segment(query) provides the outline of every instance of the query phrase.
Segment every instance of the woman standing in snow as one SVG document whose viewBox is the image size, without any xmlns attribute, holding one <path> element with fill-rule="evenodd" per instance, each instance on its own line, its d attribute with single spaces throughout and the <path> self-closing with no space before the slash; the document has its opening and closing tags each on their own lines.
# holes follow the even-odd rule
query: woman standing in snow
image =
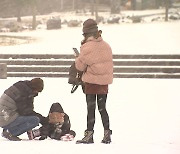
<svg viewBox="0 0 180 154">
<path fill-rule="evenodd" d="M 33 106 L 34 99 L 38 94 L 40 92 L 43 90 L 44 86 L 43 80 L 40 78 L 35 78 L 31 80 L 19 81 L 17 82 L 7 89 L 4 92 L 0 98 L 0 125 L 3 129 L 3 131 L 2 136 L 10 140 L 15 141 L 19 141 L 21 140 L 18 136 L 26 132 L 39 125 L 39 123 L 43 124 L 47 124 L 48 120 L 40 114 L 35 112 L 34 109 L 34 104 Z"/>
<path fill-rule="evenodd" d="M 87 128 L 85 131 L 85 135 L 83 139 L 79 140 L 75 143 L 83 143 L 87 144 L 90 143 L 94 143 L 93 137 L 95 120 L 95 114 L 96 102 L 97 100 L 98 109 L 101 116 L 102 121 L 104 129 L 104 137 L 102 141 L 102 143 L 106 143 L 106 144 L 111 142 L 111 137 L 112 131 L 110 130 L 109 117 L 109 116 L 106 109 L 106 102 L 108 91 L 108 85 L 112 83 L 113 79 L 113 63 L 112 52 L 111 48 L 108 43 L 107 43 L 102 39 L 101 34 L 103 32 L 98 30 L 97 22 L 96 21 L 92 19 L 87 19 L 83 24 L 83 33 L 84 39 L 82 42 L 81 48 L 80 49 L 80 53 L 77 57 L 75 61 L 76 68 L 80 71 L 83 71 L 82 81 L 84 82 L 84 93 L 86 94 L 87 110 Z"/>
</svg>

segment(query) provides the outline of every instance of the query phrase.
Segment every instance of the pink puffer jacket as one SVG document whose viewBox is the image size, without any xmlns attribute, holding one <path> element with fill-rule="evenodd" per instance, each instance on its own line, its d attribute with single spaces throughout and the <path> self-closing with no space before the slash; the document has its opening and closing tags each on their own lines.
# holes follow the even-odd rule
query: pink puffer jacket
<svg viewBox="0 0 180 154">
<path fill-rule="evenodd" d="M 113 66 L 112 51 L 110 46 L 100 37 L 97 39 L 90 37 L 86 43 L 82 45 L 80 51 L 80 55 L 75 59 L 76 68 L 81 71 L 85 71 L 85 73 L 83 75 L 82 80 L 85 82 L 94 84 L 105 85 L 111 84 L 113 80 Z"/>
</svg>

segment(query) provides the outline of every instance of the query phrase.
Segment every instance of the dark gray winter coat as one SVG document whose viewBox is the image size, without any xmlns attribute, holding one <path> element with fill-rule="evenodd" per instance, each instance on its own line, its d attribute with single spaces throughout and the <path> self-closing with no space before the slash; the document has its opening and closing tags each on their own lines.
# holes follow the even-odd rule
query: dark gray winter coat
<svg viewBox="0 0 180 154">
<path fill-rule="evenodd" d="M 34 101 L 34 97 L 36 96 L 38 96 L 33 93 L 30 83 L 30 81 L 19 81 L 10 87 L 6 90 L 5 91 L 0 98 L 0 127 L 6 126 L 7 125 L 14 121 L 18 116 L 35 116 L 39 117 L 41 125 L 42 124 L 47 123 L 47 119 L 40 114 L 35 112 L 33 103 Z"/>
</svg>

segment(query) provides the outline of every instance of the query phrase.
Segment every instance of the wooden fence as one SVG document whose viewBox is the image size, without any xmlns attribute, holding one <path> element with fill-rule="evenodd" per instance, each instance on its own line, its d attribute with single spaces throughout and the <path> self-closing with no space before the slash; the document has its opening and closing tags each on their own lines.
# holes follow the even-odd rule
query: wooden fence
<svg viewBox="0 0 180 154">
<path fill-rule="evenodd" d="M 69 54 L 11 54 L 0 54 L 0 78 L 13 77 L 68 77 L 68 72 L 70 66 L 74 60 L 74 56 Z M 114 78 L 167 78 L 180 79 L 180 55 L 142 55 L 140 54 L 136 55 L 132 55 L 113 55 L 114 69 Z"/>
</svg>

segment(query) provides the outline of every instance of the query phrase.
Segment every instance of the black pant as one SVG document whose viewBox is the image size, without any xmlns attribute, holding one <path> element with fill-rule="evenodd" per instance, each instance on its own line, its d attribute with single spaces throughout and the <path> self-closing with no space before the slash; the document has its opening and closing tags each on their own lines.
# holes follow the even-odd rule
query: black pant
<svg viewBox="0 0 180 154">
<path fill-rule="evenodd" d="M 109 118 L 106 108 L 106 104 L 107 94 L 86 94 L 87 110 L 87 130 L 93 130 L 95 122 L 95 117 L 96 101 L 96 97 L 97 99 L 97 103 L 99 112 L 101 116 L 102 121 L 104 129 L 107 130 L 109 130 Z"/>
</svg>

